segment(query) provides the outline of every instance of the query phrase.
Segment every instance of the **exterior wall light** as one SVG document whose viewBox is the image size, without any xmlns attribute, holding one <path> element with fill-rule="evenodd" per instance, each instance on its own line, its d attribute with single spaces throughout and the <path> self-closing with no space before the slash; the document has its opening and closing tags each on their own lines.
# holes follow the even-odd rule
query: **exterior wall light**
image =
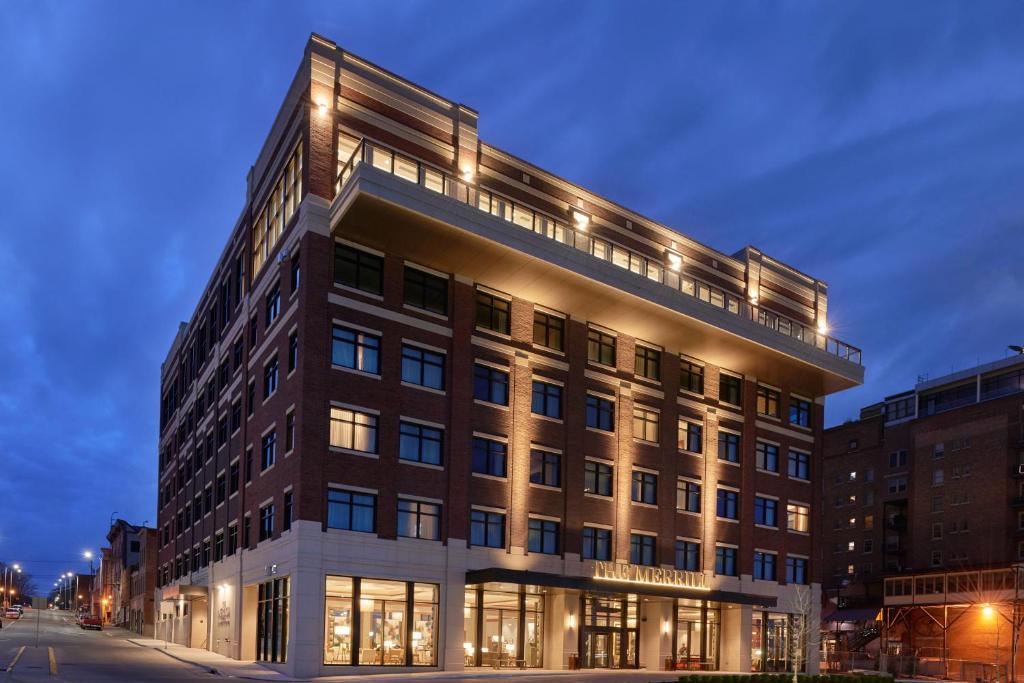
<svg viewBox="0 0 1024 683">
<path fill-rule="evenodd" d="M 670 251 L 666 251 L 666 257 L 667 265 L 670 270 L 678 272 L 681 268 L 683 260 L 682 256 L 680 254 Z"/>
<path fill-rule="evenodd" d="M 469 183 L 473 182 L 474 176 L 474 172 L 470 166 L 467 165 L 462 167 L 461 172 L 461 177 L 464 182 Z"/>
<path fill-rule="evenodd" d="M 982 609 L 982 613 L 985 618 L 990 618 L 993 616 L 994 612 L 993 608 L 989 604 L 985 604 Z"/>
<path fill-rule="evenodd" d="M 818 321 L 817 326 L 817 330 L 819 334 L 826 335 L 828 334 L 828 326 L 825 320 L 823 319 Z"/>
<path fill-rule="evenodd" d="M 576 209 L 570 209 L 570 215 L 577 230 L 586 231 L 589 225 L 591 218 L 589 215 Z"/>
<path fill-rule="evenodd" d="M 318 106 L 318 111 L 320 116 L 322 117 L 326 116 L 328 108 L 326 102 L 320 101 L 317 106 Z"/>
</svg>

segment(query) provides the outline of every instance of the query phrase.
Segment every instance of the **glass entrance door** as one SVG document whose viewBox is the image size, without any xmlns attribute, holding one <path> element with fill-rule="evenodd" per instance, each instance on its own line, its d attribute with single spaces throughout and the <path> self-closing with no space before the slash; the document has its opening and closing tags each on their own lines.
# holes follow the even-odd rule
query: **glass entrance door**
<svg viewBox="0 0 1024 683">
<path fill-rule="evenodd" d="M 633 668 L 638 667 L 637 652 L 637 629 L 590 628 L 585 634 L 583 639 L 584 647 L 582 663 L 583 668 L 606 668 L 610 669 Z"/>
</svg>

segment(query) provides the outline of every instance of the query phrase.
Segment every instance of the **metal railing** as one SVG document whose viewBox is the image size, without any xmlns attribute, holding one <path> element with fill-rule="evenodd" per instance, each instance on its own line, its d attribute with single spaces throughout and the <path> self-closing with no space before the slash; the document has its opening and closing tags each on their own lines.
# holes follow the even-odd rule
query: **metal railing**
<svg viewBox="0 0 1024 683">
<path fill-rule="evenodd" d="M 682 273 L 656 259 L 647 257 L 604 239 L 588 235 L 571 227 L 565 221 L 454 176 L 443 170 L 406 155 L 380 143 L 361 139 L 335 179 L 335 195 L 340 194 L 359 165 L 363 163 L 547 238 L 587 253 L 630 272 L 639 277 L 654 281 L 720 309 L 746 317 L 770 329 L 857 365 L 862 365 L 862 351 L 857 348 L 787 317 L 748 302 L 706 282 Z"/>
</svg>

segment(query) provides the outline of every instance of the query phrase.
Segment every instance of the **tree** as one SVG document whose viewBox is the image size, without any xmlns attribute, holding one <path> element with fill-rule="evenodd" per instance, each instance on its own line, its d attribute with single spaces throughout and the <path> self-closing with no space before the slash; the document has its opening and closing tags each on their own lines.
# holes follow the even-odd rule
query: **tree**
<svg viewBox="0 0 1024 683">
<path fill-rule="evenodd" d="M 798 675 L 805 665 L 807 657 L 807 652 L 819 648 L 820 636 L 820 625 L 817 618 L 815 594 L 810 585 L 804 585 L 792 584 L 793 596 L 790 602 L 790 612 L 793 616 L 791 633 L 788 644 L 789 656 L 793 671 L 792 683 L 797 683 Z"/>
<path fill-rule="evenodd" d="M 19 572 L 14 569 L 13 564 L 7 564 L 0 561 L 0 576 L 6 575 L 6 586 L 0 583 L 0 587 L 5 587 L 8 591 L 13 590 L 13 594 L 9 593 L 7 597 L 19 602 L 24 598 L 32 597 L 37 591 L 32 575 L 23 568 Z"/>
</svg>

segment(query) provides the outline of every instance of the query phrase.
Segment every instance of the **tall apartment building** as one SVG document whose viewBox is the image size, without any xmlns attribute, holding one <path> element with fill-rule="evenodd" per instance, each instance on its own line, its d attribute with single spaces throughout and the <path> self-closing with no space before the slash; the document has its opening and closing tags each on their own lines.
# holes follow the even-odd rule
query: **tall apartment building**
<svg viewBox="0 0 1024 683">
<path fill-rule="evenodd" d="M 862 382 L 860 351 L 826 335 L 827 286 L 749 246 L 728 256 L 478 140 L 476 112 L 396 76 L 314 35 L 247 183 L 247 200 L 190 321 L 181 325 L 161 369 L 158 637 L 265 663 L 294 675 L 497 666 L 776 669 L 790 667 L 791 643 L 817 620 L 821 568 L 811 555 L 817 537 L 823 397 Z M 817 668 L 816 652 L 808 651 L 796 664 Z"/>
</svg>

